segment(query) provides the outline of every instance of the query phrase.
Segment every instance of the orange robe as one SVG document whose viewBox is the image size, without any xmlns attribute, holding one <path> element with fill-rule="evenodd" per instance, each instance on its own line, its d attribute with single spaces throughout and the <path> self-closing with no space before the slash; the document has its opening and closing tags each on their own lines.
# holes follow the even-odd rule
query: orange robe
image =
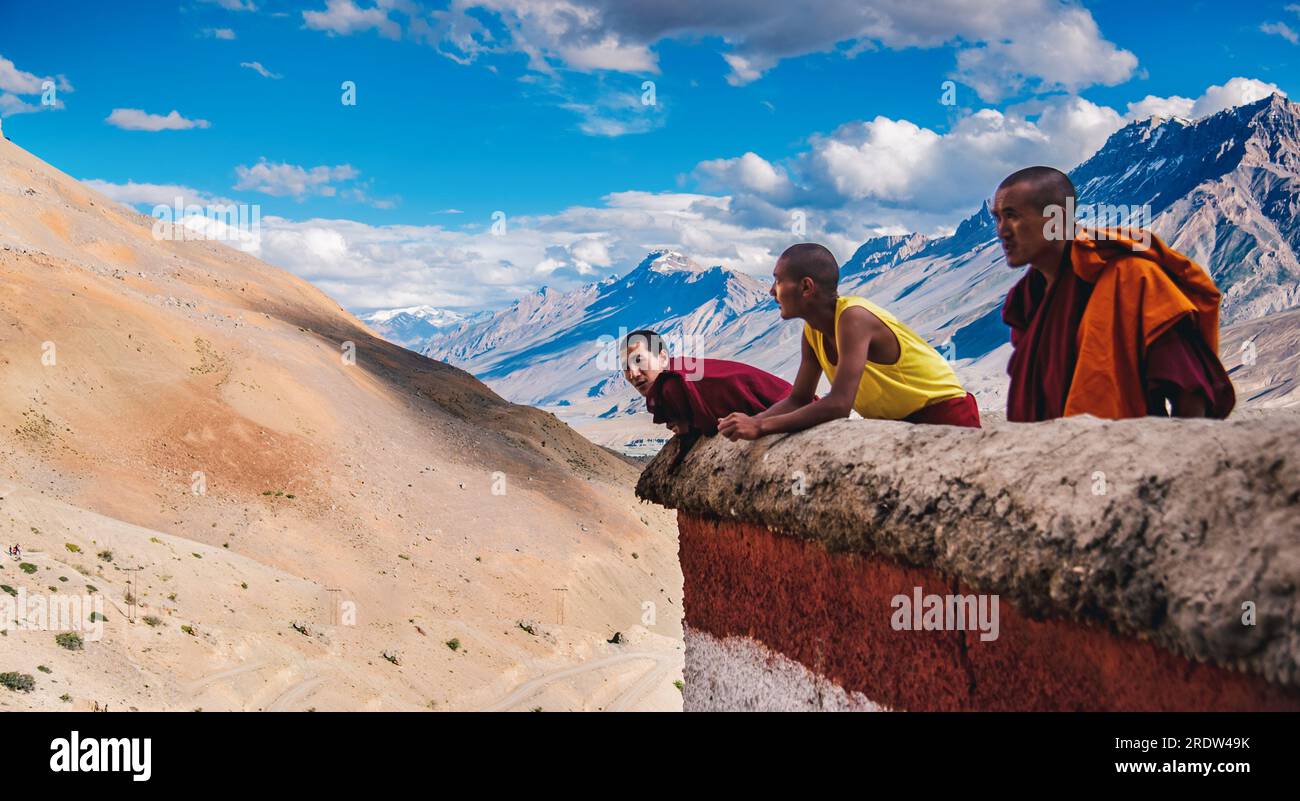
<svg viewBox="0 0 1300 801">
<path fill-rule="evenodd" d="M 1225 417 L 1233 405 L 1231 385 L 1217 358 L 1219 292 L 1205 270 L 1152 235 L 1147 249 L 1112 230 L 1099 239 L 1082 230 L 1069 246 L 1069 259 L 1074 277 L 1086 283 L 1086 292 L 1067 304 L 1087 303 L 1070 315 L 1079 321 L 1063 365 L 1069 365 L 1068 381 L 1060 379 L 1067 388 L 1063 415 L 1086 414 L 1112 419 L 1138 417 L 1153 413 L 1146 370 L 1153 344 L 1162 349 L 1161 362 L 1169 362 L 1169 344 L 1186 337 L 1203 341 L 1205 348 L 1198 347 L 1205 387 L 1214 386 L 1207 401 L 1211 415 Z M 1023 281 L 1009 295 L 1003 318 L 1013 326 L 1013 342 L 1025 333 Z M 1017 371 L 1012 369 L 1014 385 Z"/>
</svg>

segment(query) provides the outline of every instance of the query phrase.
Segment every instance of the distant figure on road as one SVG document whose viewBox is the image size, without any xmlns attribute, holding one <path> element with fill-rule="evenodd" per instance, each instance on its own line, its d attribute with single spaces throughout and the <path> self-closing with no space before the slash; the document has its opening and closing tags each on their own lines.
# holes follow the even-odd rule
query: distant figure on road
<svg viewBox="0 0 1300 801">
<path fill-rule="evenodd" d="M 804 319 L 800 366 L 790 396 L 758 415 L 736 413 L 721 421 L 719 431 L 730 439 L 753 439 L 766 434 L 798 431 L 857 412 L 865 418 L 980 428 L 979 413 L 975 400 L 961 385 L 949 363 L 926 341 L 884 309 L 864 298 L 838 295 L 839 266 L 830 250 L 819 244 L 805 243 L 789 247 L 776 262 L 771 295 L 776 299 L 783 319 Z M 813 395 L 823 372 L 831 382 L 831 392 L 819 400 Z"/>
<path fill-rule="evenodd" d="M 719 419 L 736 412 L 757 414 L 786 397 L 791 389 L 790 384 L 774 375 L 742 363 L 716 359 L 670 356 L 660 334 L 650 330 L 639 330 L 628 334 L 623 343 L 624 377 L 643 396 L 655 423 L 664 424 L 676 434 L 715 435 L 718 431 Z"/>
<path fill-rule="evenodd" d="M 1220 293 L 1205 270 L 1146 231 L 1135 229 L 1126 234 L 1117 229 L 1074 230 L 1075 188 L 1064 172 L 1048 167 L 1030 167 L 1009 175 L 998 187 L 991 210 L 1009 267 L 1031 266 L 1006 297 L 1002 317 L 1010 328 L 1013 351 L 1008 367 L 1010 378 L 1007 419 L 1014 422 L 1033 422 L 1080 414 L 1115 419 L 1157 415 L 1225 418 L 1235 405 L 1234 389 L 1217 355 Z M 1065 208 L 1071 212 L 1067 227 L 1053 225 Z"/>
</svg>

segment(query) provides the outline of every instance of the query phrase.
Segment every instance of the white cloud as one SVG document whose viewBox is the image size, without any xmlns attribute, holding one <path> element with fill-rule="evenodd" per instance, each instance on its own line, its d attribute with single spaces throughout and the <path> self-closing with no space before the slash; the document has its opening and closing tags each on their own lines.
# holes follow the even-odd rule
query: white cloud
<svg viewBox="0 0 1300 801">
<path fill-rule="evenodd" d="M 1125 118 L 1129 120 L 1144 119 L 1154 115 L 1169 117 L 1177 116 L 1189 119 L 1198 119 L 1231 108 L 1255 102 L 1276 93 L 1285 96 L 1286 92 L 1274 84 L 1243 77 L 1234 77 L 1222 85 L 1211 85 L 1199 98 L 1193 99 L 1180 96 L 1160 97 L 1149 95 L 1141 100 L 1128 104 Z"/>
<path fill-rule="evenodd" d="M 1300 44 L 1300 36 L 1289 26 L 1283 22 L 1276 22 L 1274 23 L 1264 23 L 1260 25 L 1259 30 L 1267 34 L 1277 35 L 1293 44 Z"/>
<path fill-rule="evenodd" d="M 666 40 L 721 40 L 730 83 L 740 85 L 752 82 L 785 59 L 816 53 L 838 52 L 849 58 L 874 48 L 954 47 L 958 55 L 958 75 L 987 99 L 1014 95 L 1026 88 L 1036 91 L 1075 90 L 1097 83 L 1112 85 L 1129 79 L 1137 65 L 1136 57 L 1103 38 L 1092 15 L 1084 8 L 1055 0 L 929 0 L 826 0 L 813 4 L 774 0 L 711 0 L 707 2 L 665 2 L 661 0 L 450 0 L 446 8 L 426 12 L 406 0 L 380 0 L 364 9 L 351 0 L 328 0 L 324 10 L 303 12 L 307 27 L 342 35 L 375 29 L 392 39 L 400 38 L 404 23 L 409 36 L 466 65 L 486 54 L 523 53 L 531 70 L 552 75 L 560 68 L 579 72 L 612 71 L 644 75 L 660 72 L 655 45 Z M 502 39 L 491 32 L 497 25 L 507 33 Z"/>
<path fill-rule="evenodd" d="M 7 93 L 0 93 L 0 118 L 13 116 L 18 114 L 38 112 L 46 109 L 39 104 L 27 102 L 15 95 Z"/>
<path fill-rule="evenodd" d="M 311 281 L 349 308 L 392 308 L 426 303 L 443 307 L 479 307 L 514 299 L 545 282 L 560 289 L 596 280 L 612 271 L 622 273 L 639 262 L 649 250 L 659 247 L 685 248 L 696 261 L 705 264 L 722 264 L 760 274 L 768 273 L 776 256 L 795 239 L 788 230 L 747 227 L 727 218 L 729 199 L 689 193 L 650 193 L 633 191 L 608 194 L 599 206 L 575 206 L 551 215 L 508 217 L 505 235 L 493 235 L 489 218 L 453 228 L 438 226 L 374 226 L 347 220 L 292 220 L 263 216 L 259 256 Z M 838 255 L 847 258 L 855 244 L 846 241 Z"/>
<path fill-rule="evenodd" d="M 251 0 L 201 0 L 204 2 L 217 5 L 224 9 L 232 11 L 255 11 L 257 7 Z"/>
<path fill-rule="evenodd" d="M 734 194 L 737 208 L 746 209 L 753 219 L 775 222 L 782 209 L 802 208 L 835 226 L 856 230 L 868 222 L 874 228 L 902 227 L 929 232 L 978 206 L 1003 176 L 1030 163 L 1050 163 L 1069 170 L 1090 155 L 1124 122 L 1118 112 L 1072 95 L 1014 105 L 1003 111 L 984 109 L 958 119 L 943 133 L 904 120 L 878 116 L 871 120 L 848 123 L 828 134 L 811 136 L 808 149 L 777 166 L 750 152 L 738 158 L 701 162 L 692 174 L 702 187 Z"/>
<path fill-rule="evenodd" d="M 1274 84 L 1242 77 L 1235 77 L 1222 86 L 1211 86 L 1196 102 L 1191 110 L 1191 117 L 1196 118 L 1207 116 L 1232 107 L 1249 104 L 1276 93 L 1285 96 L 1286 93 Z"/>
<path fill-rule="evenodd" d="M 131 181 L 120 184 L 97 179 L 86 179 L 81 182 L 91 188 L 122 204 L 133 206 L 179 205 L 183 206 L 192 205 L 206 206 L 213 205 L 234 205 L 235 201 L 230 199 L 213 195 L 184 185 L 147 183 Z"/>
<path fill-rule="evenodd" d="M 124 130 L 147 131 L 154 132 L 166 130 L 184 130 L 210 127 L 210 122 L 201 119 L 195 120 L 186 119 L 175 110 L 166 115 L 151 114 L 138 109 L 115 108 L 106 119 L 108 123 Z"/>
<path fill-rule="evenodd" d="M 667 118 L 666 110 L 661 102 L 650 105 L 643 103 L 641 93 L 596 90 L 595 97 L 586 103 L 570 100 L 560 103 L 561 107 L 579 115 L 579 128 L 583 133 L 593 136 L 615 137 L 624 135 L 648 132 L 663 126 Z"/>
<path fill-rule="evenodd" d="M 271 163 L 264 158 L 254 165 L 238 165 L 235 169 L 237 180 L 234 188 L 240 190 L 251 190 L 274 196 L 288 196 L 300 200 L 313 195 L 333 197 L 339 192 L 334 182 L 351 181 L 361 174 L 350 165 L 322 166 L 308 168 L 286 163 Z"/>
<path fill-rule="evenodd" d="M 1116 85 L 1129 79 L 1138 65 L 1136 56 L 1103 39 L 1095 21 L 1087 10 L 1079 7 L 1060 7 L 1031 20 L 1015 20 L 1009 30 L 1022 32 L 1007 40 L 992 41 L 984 45 L 959 51 L 954 76 L 972 87 L 984 101 L 995 101 L 1018 94 L 1027 87 L 1037 92 L 1060 90 L 1073 92 L 1095 84 Z"/>
<path fill-rule="evenodd" d="M 401 26 L 388 16 L 390 3 L 382 3 L 362 9 L 352 0 L 327 0 L 325 10 L 301 12 L 306 28 L 324 31 L 333 35 L 347 35 L 374 29 L 382 36 L 392 39 L 400 38 Z"/>
<path fill-rule="evenodd" d="M 1146 119 L 1153 116 L 1190 118 L 1196 100 L 1180 96 L 1161 97 L 1149 95 L 1139 101 L 1129 103 L 1125 117 L 1130 120 Z"/>
<path fill-rule="evenodd" d="M 775 0 L 718 0 L 708 3 L 677 3 L 666 6 L 658 0 L 461 0 L 452 4 L 450 13 L 465 16 L 469 8 L 490 8 L 511 32 L 511 47 L 528 55 L 534 69 L 553 63 L 577 70 L 608 69 L 639 73 L 658 72 L 657 56 L 651 48 L 664 39 L 721 38 L 729 47 L 722 55 L 731 71 L 727 79 L 736 86 L 754 81 L 784 59 L 839 49 L 849 57 L 878 46 L 893 48 L 955 46 L 958 50 L 958 74 L 987 99 L 1015 94 L 1028 83 L 1036 90 L 1076 90 L 1095 83 L 1115 84 L 1128 78 L 1136 66 L 1136 57 L 1105 40 L 1088 10 L 1047 0 L 991 0 L 979 4 L 963 0 L 940 0 L 923 4 L 905 0 L 833 0 L 812 5 Z M 460 43 L 465 59 L 502 48 Z"/>
<path fill-rule="evenodd" d="M 236 35 L 232 28 L 206 28 L 202 33 L 206 36 L 221 40 L 236 40 Z"/>
<path fill-rule="evenodd" d="M 259 62 L 241 62 L 239 66 L 254 70 L 263 77 L 275 80 L 280 80 L 283 76 L 272 72 L 267 69 Z"/>
<path fill-rule="evenodd" d="M 42 82 L 48 79 L 18 69 L 12 61 L 0 56 L 0 89 L 15 94 L 36 94 L 42 92 Z"/>
<path fill-rule="evenodd" d="M 498 306 L 547 283 L 561 290 L 633 267 L 650 250 L 664 246 L 681 250 L 703 265 L 721 264 L 759 276 L 768 274 L 777 255 L 794 241 L 823 241 L 842 261 L 869 235 L 915 231 L 938 235 L 975 210 L 1005 174 L 1030 164 L 1049 163 L 1067 170 L 1091 155 L 1125 120 L 1120 111 L 1069 95 L 967 114 L 942 132 L 886 116 L 846 124 L 827 134 L 811 137 L 804 151 L 776 163 L 755 152 L 701 162 L 690 176 L 712 191 L 647 192 L 631 190 L 606 194 L 597 205 L 571 207 L 545 215 L 508 215 L 504 235 L 492 235 L 490 217 L 458 213 L 454 225 L 371 225 L 347 220 L 263 218 L 258 255 L 311 281 L 352 309 L 392 308 L 424 304 L 453 308 Z M 246 170 L 239 187 L 297 196 L 334 192 L 333 183 L 358 179 L 351 166 L 304 168 L 263 162 Z M 1128 107 L 1171 101 L 1207 110 L 1230 100 L 1249 101 L 1263 96 L 1272 85 L 1242 78 L 1211 87 L 1198 98 L 1147 98 Z M 119 196 L 170 204 L 174 188 L 127 184 L 113 190 Z M 796 236 L 789 224 L 794 211 L 805 213 L 807 228 Z M 337 188 L 340 196 L 351 190 L 353 184 Z"/>
<path fill-rule="evenodd" d="M 582 71 L 607 70 L 629 73 L 652 73 L 658 71 L 657 60 L 646 45 L 628 45 L 620 42 L 616 36 L 610 35 L 599 41 L 581 45 L 557 47 L 557 55 L 569 67 Z"/>
<path fill-rule="evenodd" d="M 19 69 L 13 61 L 0 56 L 0 118 L 26 113 L 62 108 L 64 104 L 58 98 L 59 93 L 69 93 L 73 91 L 73 87 L 63 75 L 53 76 L 40 76 Z M 54 89 L 52 103 L 42 102 L 49 98 L 44 95 L 50 87 Z M 21 95 L 40 95 L 43 97 L 25 101 Z"/>
<path fill-rule="evenodd" d="M 1071 94 L 1013 104 L 1002 110 L 983 109 L 956 119 L 944 133 L 905 120 L 883 117 L 847 123 L 828 134 L 811 136 L 807 149 L 775 165 L 756 154 L 700 162 L 690 174 L 700 189 L 727 194 L 731 199 L 731 214 L 750 223 L 775 227 L 795 209 L 817 219 L 824 230 L 903 229 L 935 234 L 975 209 L 1004 175 L 1030 164 L 1049 164 L 1068 171 L 1090 156 L 1127 122 L 1156 114 L 1197 118 L 1262 99 L 1281 89 L 1258 80 L 1239 77 L 1209 88 L 1198 98 L 1150 96 L 1129 104 L 1125 114 Z"/>
<path fill-rule="evenodd" d="M 719 159 L 702 162 L 695 168 L 694 175 L 706 188 L 721 187 L 736 187 L 768 197 L 781 197 L 789 194 L 792 188 L 788 177 L 784 172 L 753 152 L 747 152 L 740 157 L 729 159 Z"/>
</svg>

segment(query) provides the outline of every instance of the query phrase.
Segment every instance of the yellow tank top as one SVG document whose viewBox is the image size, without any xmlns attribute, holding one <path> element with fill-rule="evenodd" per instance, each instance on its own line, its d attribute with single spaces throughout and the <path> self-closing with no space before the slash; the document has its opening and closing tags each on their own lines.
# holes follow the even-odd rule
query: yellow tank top
<svg viewBox="0 0 1300 801">
<path fill-rule="evenodd" d="M 855 296 L 841 296 L 836 300 L 835 325 L 838 332 L 838 320 L 845 309 L 855 306 L 863 307 L 875 315 L 896 335 L 900 348 L 900 356 L 894 364 L 888 365 L 868 361 L 862 374 L 853 407 L 863 418 L 900 420 L 928 405 L 952 398 L 964 397 L 966 393 L 948 362 L 921 337 L 882 308 L 864 298 Z M 825 351 L 822 333 L 805 323 L 803 331 L 828 379 L 833 383 L 837 366 L 830 363 Z"/>
</svg>

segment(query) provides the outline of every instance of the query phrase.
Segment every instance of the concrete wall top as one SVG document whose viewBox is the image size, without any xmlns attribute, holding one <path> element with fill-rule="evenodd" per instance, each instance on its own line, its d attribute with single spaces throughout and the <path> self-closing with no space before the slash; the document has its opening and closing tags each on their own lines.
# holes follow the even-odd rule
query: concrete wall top
<svg viewBox="0 0 1300 801">
<path fill-rule="evenodd" d="M 845 419 L 796 434 L 770 436 L 754 442 L 732 443 L 720 437 L 701 439 L 682 457 L 683 438 L 675 437 L 645 469 L 636 488 L 640 498 L 696 514 L 760 524 L 790 535 L 820 541 L 830 550 L 883 555 L 905 564 L 938 569 L 984 592 L 1003 595 L 1033 617 L 1096 621 L 1127 635 L 1148 639 L 1191 658 L 1255 673 L 1282 685 L 1300 684 L 1300 413 L 1278 412 L 1217 421 L 1156 419 L 1105 421 L 1084 417 L 1031 425 L 998 423 L 981 430 Z M 1252 604 L 1254 626 L 1242 621 Z"/>
</svg>

